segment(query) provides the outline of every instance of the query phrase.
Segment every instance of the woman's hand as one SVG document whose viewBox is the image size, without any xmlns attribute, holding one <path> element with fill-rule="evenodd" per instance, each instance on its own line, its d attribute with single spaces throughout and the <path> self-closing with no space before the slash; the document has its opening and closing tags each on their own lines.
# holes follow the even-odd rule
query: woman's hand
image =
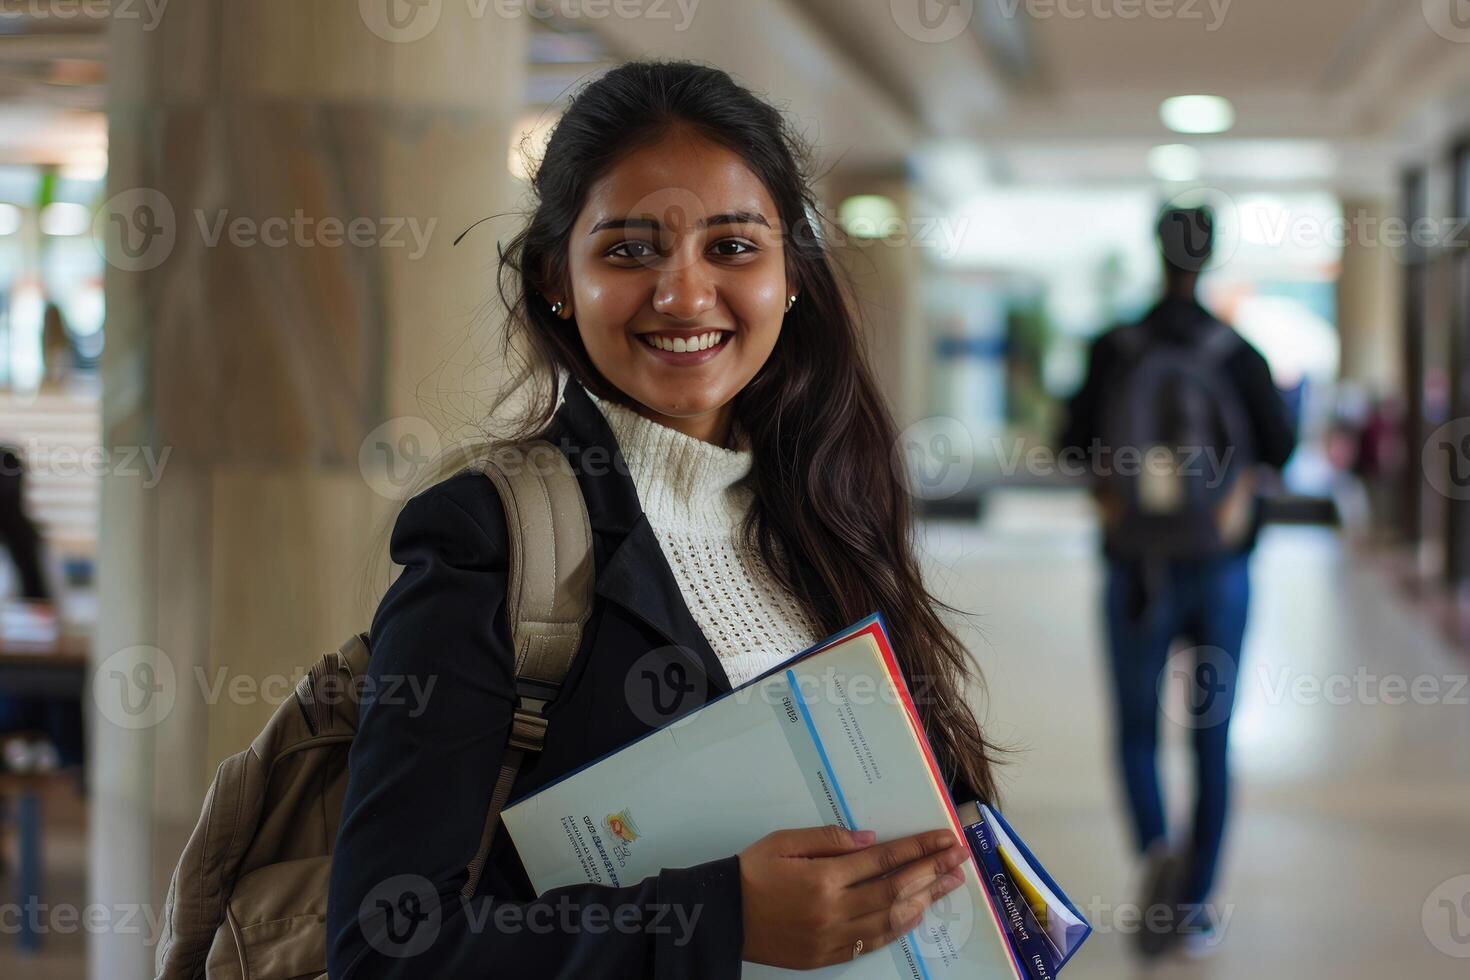
<svg viewBox="0 0 1470 980">
<path fill-rule="evenodd" d="M 861 938 L 864 953 L 878 949 L 916 926 L 928 904 L 964 883 L 961 863 L 969 858 L 969 849 L 949 830 L 928 831 L 874 845 L 872 831 L 852 831 L 833 825 L 775 831 L 739 852 L 744 930 L 743 960 L 791 969 L 811 969 L 851 960 L 855 943 Z"/>
</svg>

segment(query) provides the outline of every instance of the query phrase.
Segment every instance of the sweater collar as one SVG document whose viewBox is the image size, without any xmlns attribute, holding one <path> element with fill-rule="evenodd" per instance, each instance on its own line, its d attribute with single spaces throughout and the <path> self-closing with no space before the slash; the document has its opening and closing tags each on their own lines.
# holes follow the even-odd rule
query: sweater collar
<svg viewBox="0 0 1470 980">
<path fill-rule="evenodd" d="M 625 460 L 645 514 L 656 529 L 692 532 L 727 533 L 738 527 L 750 503 L 752 493 L 746 480 L 753 466 L 753 452 L 747 441 L 737 433 L 737 449 L 724 448 L 684 433 L 646 417 L 628 406 L 587 393 L 606 419 Z"/>
</svg>

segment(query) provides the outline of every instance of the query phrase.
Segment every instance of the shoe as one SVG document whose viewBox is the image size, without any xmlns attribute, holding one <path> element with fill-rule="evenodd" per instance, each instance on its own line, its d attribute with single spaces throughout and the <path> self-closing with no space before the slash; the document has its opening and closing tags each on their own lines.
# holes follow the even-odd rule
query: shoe
<svg viewBox="0 0 1470 980">
<path fill-rule="evenodd" d="M 1183 886 L 1183 879 L 1186 863 L 1183 856 L 1169 849 L 1166 841 L 1160 840 L 1151 845 L 1145 855 L 1140 927 L 1134 935 L 1135 947 L 1144 958 L 1153 959 L 1169 951 L 1182 937 L 1177 928 L 1179 915 L 1178 905 Z M 1160 907 L 1168 910 L 1166 914 L 1160 911 Z"/>
<path fill-rule="evenodd" d="M 1214 906 L 1207 903 L 1196 905 L 1185 905 L 1180 907 L 1184 913 L 1179 923 L 1180 947 L 1184 955 L 1193 960 L 1203 959 L 1214 954 L 1223 940 L 1223 935 Z"/>
</svg>

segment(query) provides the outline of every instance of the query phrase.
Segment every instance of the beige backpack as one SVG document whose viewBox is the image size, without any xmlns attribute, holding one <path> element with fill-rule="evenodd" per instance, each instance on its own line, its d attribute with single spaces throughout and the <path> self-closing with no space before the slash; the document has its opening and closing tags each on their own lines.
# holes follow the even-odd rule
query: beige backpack
<svg viewBox="0 0 1470 980">
<path fill-rule="evenodd" d="M 357 727 L 356 679 L 365 675 L 369 662 L 368 634 L 358 632 L 315 664 L 249 747 L 222 762 L 204 801 L 201 816 L 180 857 L 168 889 L 156 965 L 159 980 L 280 980 L 327 977 L 325 924 L 329 871 L 347 783 L 348 750 Z M 565 456 L 549 443 L 501 444 L 488 459 L 472 466 L 493 480 L 505 511 L 510 544 L 508 596 L 516 676 L 558 689 L 576 653 L 592 605 L 593 565 L 590 525 L 580 489 Z M 540 751 L 546 730 L 545 709 L 551 700 L 521 697 L 479 845 L 462 894 L 473 895 L 505 802 L 526 752 Z"/>
</svg>

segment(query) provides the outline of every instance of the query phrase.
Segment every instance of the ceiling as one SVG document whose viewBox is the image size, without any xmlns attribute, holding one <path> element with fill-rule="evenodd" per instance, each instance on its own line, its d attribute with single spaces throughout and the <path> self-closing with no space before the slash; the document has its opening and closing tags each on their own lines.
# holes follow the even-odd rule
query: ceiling
<svg viewBox="0 0 1470 980">
<path fill-rule="evenodd" d="M 913 10 L 934 0 L 663 0 L 670 17 L 533 20 L 529 90 L 534 104 L 552 102 L 587 74 L 624 56 L 686 57 L 718 64 L 785 105 L 836 168 L 897 170 L 934 146 L 976 159 L 978 180 L 1111 181 L 1147 179 L 1146 152 L 1160 142 L 1179 141 L 1158 120 L 1158 104 L 1169 95 L 1207 93 L 1228 96 L 1237 107 L 1237 127 L 1227 136 L 1195 139 L 1221 178 L 1260 181 L 1261 148 L 1301 148 L 1299 171 L 1279 174 L 1280 181 L 1353 189 L 1390 188 L 1399 159 L 1434 150 L 1470 113 L 1470 36 L 1459 37 L 1435 11 L 1464 0 L 957 0 L 928 8 L 961 17 L 952 22 L 915 21 Z M 38 142 L 57 148 L 106 137 L 97 121 L 105 103 L 105 20 L 0 16 L 0 134 L 0 162 L 36 161 Z M 1124 16 L 1153 10 L 1170 16 Z"/>
</svg>

